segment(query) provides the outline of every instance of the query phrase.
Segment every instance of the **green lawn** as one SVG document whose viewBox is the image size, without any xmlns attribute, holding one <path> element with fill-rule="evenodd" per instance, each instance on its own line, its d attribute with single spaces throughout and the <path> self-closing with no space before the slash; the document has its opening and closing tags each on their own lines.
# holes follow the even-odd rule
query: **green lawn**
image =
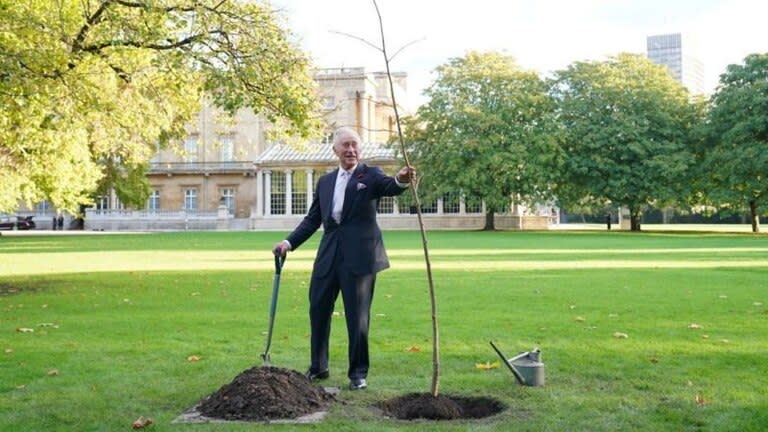
<svg viewBox="0 0 768 432">
<path fill-rule="evenodd" d="M 0 237 L 0 431 L 127 431 L 138 416 L 152 417 L 155 431 L 323 430 L 332 431 L 388 430 L 645 431 L 759 431 L 768 429 L 768 236 L 747 234 L 576 232 L 429 232 L 439 309 L 443 393 L 496 397 L 509 407 L 500 415 L 483 421 L 438 423 L 387 421 L 368 408 L 373 402 L 407 393 L 429 391 L 431 372 L 430 308 L 419 234 L 415 232 L 386 232 L 385 239 L 394 268 L 379 275 L 373 307 L 370 388 L 363 392 L 344 391 L 324 422 L 318 425 L 171 425 L 172 419 L 245 369 L 261 363 L 274 268 L 269 249 L 284 233 L 167 233 L 163 234 Z M 304 371 L 308 363 L 307 283 L 318 235 L 289 257 L 284 270 L 271 357 L 274 365 Z M 494 340 L 509 356 L 536 346 L 542 349 L 547 382 L 543 388 L 520 387 L 506 369 L 480 370 L 474 364 L 497 360 L 487 341 Z M 346 335 L 342 316 L 333 327 L 330 385 L 346 386 Z"/>
</svg>

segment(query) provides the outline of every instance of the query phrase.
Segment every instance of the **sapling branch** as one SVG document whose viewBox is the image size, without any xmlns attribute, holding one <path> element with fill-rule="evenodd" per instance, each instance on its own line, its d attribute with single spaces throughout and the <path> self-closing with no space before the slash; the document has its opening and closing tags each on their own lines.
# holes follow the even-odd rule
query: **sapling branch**
<svg viewBox="0 0 768 432">
<path fill-rule="evenodd" d="M 417 216 L 421 235 L 426 266 L 431 305 L 432 319 L 433 345 L 433 369 L 431 391 L 432 397 L 437 397 L 439 392 L 439 338 L 436 299 L 429 255 L 428 244 L 418 192 L 416 179 L 412 179 L 410 185 L 414 198 L 417 211 Z M 379 49 L 383 54 L 390 90 L 397 128 L 399 142 L 405 163 L 408 167 L 412 166 L 409 159 L 403 136 L 399 114 L 390 67 L 390 59 L 387 55 L 385 34 L 382 17 L 379 9 L 376 0 L 372 0 L 378 17 L 381 39 L 381 46 Z M 396 55 L 402 51 L 403 47 L 394 54 Z"/>
</svg>

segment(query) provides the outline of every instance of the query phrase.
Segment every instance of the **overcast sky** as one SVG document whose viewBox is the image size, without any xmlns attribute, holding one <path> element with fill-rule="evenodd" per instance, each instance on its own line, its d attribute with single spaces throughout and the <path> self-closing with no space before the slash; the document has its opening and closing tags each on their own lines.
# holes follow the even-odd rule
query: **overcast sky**
<svg viewBox="0 0 768 432">
<path fill-rule="evenodd" d="M 403 50 L 392 62 L 391 69 L 408 73 L 409 97 L 412 103 L 424 102 L 420 92 L 432 82 L 434 68 L 451 58 L 462 56 L 469 50 L 497 50 L 513 56 L 522 67 L 545 73 L 562 68 L 577 60 L 600 60 L 620 52 L 645 53 L 646 35 L 682 32 L 684 50 L 691 50 L 704 65 L 706 90 L 712 91 L 727 64 L 740 63 L 747 54 L 768 51 L 768 0 L 431 0 L 377 0 L 384 22 L 387 47 L 390 55 L 406 44 L 417 41 Z M 381 41 L 375 9 L 370 0 L 271 0 L 272 5 L 281 10 L 287 25 L 318 67 L 364 67 L 368 70 L 385 70 L 381 53 L 357 40 L 334 32 L 348 33 L 379 45 Z"/>
</svg>

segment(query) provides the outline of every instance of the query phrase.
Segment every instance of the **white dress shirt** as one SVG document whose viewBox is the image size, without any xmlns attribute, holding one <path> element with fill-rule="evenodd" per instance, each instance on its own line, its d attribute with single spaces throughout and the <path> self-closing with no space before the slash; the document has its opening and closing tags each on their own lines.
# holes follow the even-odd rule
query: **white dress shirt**
<svg viewBox="0 0 768 432">
<path fill-rule="evenodd" d="M 351 177 L 351 175 L 355 168 L 353 167 L 351 170 L 347 171 L 341 168 L 339 168 L 335 184 L 332 206 L 331 216 L 337 223 L 341 223 L 341 213 L 342 213 L 346 187 Z"/>
</svg>

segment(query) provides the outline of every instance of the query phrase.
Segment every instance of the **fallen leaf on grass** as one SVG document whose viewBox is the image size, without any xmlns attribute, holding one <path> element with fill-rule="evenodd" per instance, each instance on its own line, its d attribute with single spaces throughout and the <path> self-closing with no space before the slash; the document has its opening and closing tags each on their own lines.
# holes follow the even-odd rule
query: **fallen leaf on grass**
<svg viewBox="0 0 768 432">
<path fill-rule="evenodd" d="M 140 416 L 137 420 L 132 423 L 132 428 L 135 429 L 140 429 L 145 428 L 152 425 L 153 423 L 152 419 L 148 418 L 144 419 L 144 417 Z"/>
<path fill-rule="evenodd" d="M 420 352 L 420 348 L 418 346 L 414 345 L 404 350 L 407 352 Z"/>
<path fill-rule="evenodd" d="M 7 354 L 12 353 L 13 351 L 13 349 L 9 348 L 7 348 L 3 351 Z"/>
<path fill-rule="evenodd" d="M 704 327 L 696 323 L 692 323 L 688 325 L 689 330 L 690 329 L 701 329 Z"/>
<path fill-rule="evenodd" d="M 40 327 L 50 327 L 56 329 L 60 328 L 59 327 L 59 325 L 52 323 L 41 323 L 37 325 Z"/>
<path fill-rule="evenodd" d="M 726 299 L 729 297 L 726 295 L 720 295 L 719 298 L 722 299 Z"/>
<path fill-rule="evenodd" d="M 192 356 L 187 357 L 187 361 L 190 362 L 196 362 L 200 360 L 201 359 L 199 356 L 195 355 L 190 355 Z"/>
<path fill-rule="evenodd" d="M 573 319 L 577 322 L 584 322 L 585 320 L 585 318 L 581 316 L 577 316 Z"/>
<path fill-rule="evenodd" d="M 619 332 L 615 332 L 614 334 L 613 332 L 613 337 L 616 338 L 623 339 L 628 338 L 628 334 Z"/>
<path fill-rule="evenodd" d="M 19 390 L 27 388 L 26 387 L 26 385 L 22 384 L 20 385 L 16 385 L 16 389 L 20 389 Z"/>
<path fill-rule="evenodd" d="M 727 344 L 731 342 L 727 339 L 721 339 L 721 342 Z"/>
<path fill-rule="evenodd" d="M 59 374 L 59 369 L 53 369 L 49 371 L 48 371 L 47 375 L 50 376 L 58 376 Z"/>
<path fill-rule="evenodd" d="M 23 333 L 30 333 L 34 332 L 34 329 L 30 328 L 27 328 L 21 327 L 16 329 L 16 332 Z"/>
<path fill-rule="evenodd" d="M 695 399 L 697 406 L 702 406 L 710 403 L 710 401 L 705 399 L 701 394 L 697 394 L 695 398 Z"/>
<path fill-rule="evenodd" d="M 379 317 L 386 317 L 386 315 L 382 313 L 378 313 L 374 316 Z"/>
<path fill-rule="evenodd" d="M 336 311 L 335 310 L 332 314 L 332 316 L 336 317 L 340 316 L 340 313 Z"/>
<path fill-rule="evenodd" d="M 761 302 L 755 302 L 754 301 L 753 306 L 761 306 L 764 304 Z"/>
<path fill-rule="evenodd" d="M 709 337 L 709 335 L 705 334 L 701 335 L 701 338 L 706 339 L 710 338 Z"/>
<path fill-rule="evenodd" d="M 655 364 L 659 362 L 659 359 L 656 357 L 650 357 L 649 360 L 650 362 Z"/>
<path fill-rule="evenodd" d="M 479 369 L 487 370 L 492 369 L 499 368 L 500 364 L 498 361 L 496 361 L 492 363 L 491 362 L 481 363 L 476 363 L 476 368 Z"/>
</svg>

